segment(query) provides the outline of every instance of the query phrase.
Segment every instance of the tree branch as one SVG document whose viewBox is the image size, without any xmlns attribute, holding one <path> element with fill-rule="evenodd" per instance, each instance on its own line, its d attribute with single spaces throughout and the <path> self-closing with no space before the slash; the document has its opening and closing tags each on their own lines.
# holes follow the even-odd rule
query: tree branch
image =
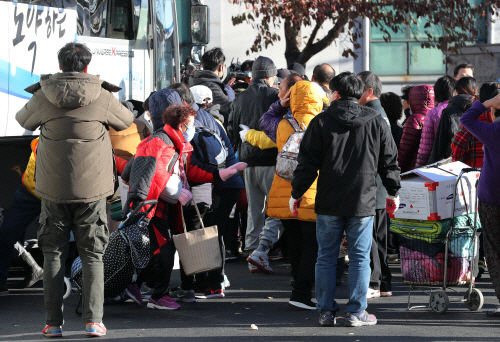
<svg viewBox="0 0 500 342">
<path fill-rule="evenodd" d="M 318 32 L 322 25 L 323 21 L 317 21 L 317 22 L 314 28 L 306 45 L 306 46 L 315 44 L 314 43 L 314 39 L 316 38 Z"/>
<path fill-rule="evenodd" d="M 349 18 L 338 18 L 333 28 L 329 30 L 326 36 L 316 43 L 310 44 L 311 38 L 305 47 L 300 54 L 299 63 L 304 64 L 313 56 L 328 47 L 334 40 L 338 38 Z"/>
</svg>

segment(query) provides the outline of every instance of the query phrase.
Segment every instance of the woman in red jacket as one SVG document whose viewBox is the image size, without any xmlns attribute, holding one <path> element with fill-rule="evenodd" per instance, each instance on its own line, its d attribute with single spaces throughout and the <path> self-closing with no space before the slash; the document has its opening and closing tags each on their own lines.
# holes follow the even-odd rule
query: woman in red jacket
<svg viewBox="0 0 500 342">
<path fill-rule="evenodd" d="M 167 295 L 172 270 L 174 263 L 175 248 L 171 236 L 183 232 L 181 217 L 182 206 L 188 204 L 192 197 L 188 181 L 199 183 L 211 183 L 215 180 L 220 179 L 224 181 L 237 172 L 240 167 L 244 167 L 245 163 L 238 163 L 227 169 L 219 170 L 214 166 L 200 163 L 195 159 L 195 155 L 191 153 L 193 149 L 190 142 L 194 135 L 194 120 L 197 114 L 191 106 L 172 104 L 163 111 L 162 117 L 164 126 L 156 129 L 154 134 L 140 143 L 130 169 L 128 164 L 121 177 L 130 183 L 128 201 L 133 208 L 143 201 L 148 200 L 159 200 L 157 205 L 147 217 L 150 221 L 149 228 L 153 253 L 152 267 L 153 275 L 149 283 L 153 288 L 153 292 L 147 308 L 170 310 L 178 309 L 179 305 Z M 182 185 L 182 189 L 177 203 L 171 204 L 164 202 L 160 196 L 175 170 L 177 170 Z M 149 101 L 161 102 L 163 97 L 170 97 L 175 96 L 167 89 L 155 93 Z"/>
<path fill-rule="evenodd" d="M 412 88 L 409 95 L 409 103 L 412 114 L 405 123 L 398 151 L 398 163 L 402 173 L 414 169 L 415 167 L 417 156 L 424 120 L 428 111 L 434 107 L 434 87 L 427 85 L 421 85 Z"/>
</svg>

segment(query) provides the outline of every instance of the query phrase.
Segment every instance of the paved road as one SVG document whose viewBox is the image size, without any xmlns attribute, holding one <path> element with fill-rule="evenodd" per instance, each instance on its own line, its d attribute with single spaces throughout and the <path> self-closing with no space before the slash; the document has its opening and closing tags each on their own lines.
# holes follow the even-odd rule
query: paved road
<svg viewBox="0 0 500 342">
<path fill-rule="evenodd" d="M 496 301 L 488 275 L 478 282 L 477 286 L 485 295 L 485 305 L 482 311 L 470 312 L 463 303 L 452 303 L 447 313 L 437 314 L 427 309 L 407 310 L 408 287 L 403 284 L 398 263 L 390 264 L 394 274 L 394 297 L 369 300 L 369 312 L 377 314 L 378 325 L 372 327 L 352 328 L 343 327 L 343 319 L 338 319 L 336 327 L 318 327 L 318 312 L 297 310 L 287 305 L 290 292 L 290 269 L 287 260 L 271 262 L 275 271 L 274 275 L 248 273 L 245 261 L 239 260 L 227 264 L 227 272 L 231 285 L 223 299 L 200 300 L 196 303 L 181 303 L 181 309 L 176 311 L 163 311 L 147 309 L 131 302 L 105 306 L 105 323 L 109 331 L 107 337 L 99 340 L 129 341 L 140 339 L 147 341 L 215 341 L 219 342 L 250 341 L 334 341 L 340 336 L 342 341 L 354 342 L 361 341 L 417 341 L 421 342 L 448 341 L 500 341 L 500 319 L 487 317 L 483 311 L 494 308 Z M 41 281 L 34 288 L 25 290 L 12 290 L 10 297 L 0 297 L 0 341 L 19 341 L 43 340 L 41 333 L 44 323 L 44 314 Z M 84 340 L 83 332 L 84 326 L 74 312 L 79 297 L 73 293 L 65 302 L 65 314 L 64 337 L 58 341 Z M 339 303 L 343 306 L 347 301 L 347 286 L 344 282 L 338 289 Z M 425 305 L 429 300 L 429 295 L 415 292 L 411 302 Z M 175 270 L 172 281 L 174 286 L 179 283 L 179 273 Z M 460 295 L 454 298 L 462 298 L 465 290 L 458 287 Z M 259 330 L 249 330 L 252 323 L 257 325 Z"/>
</svg>

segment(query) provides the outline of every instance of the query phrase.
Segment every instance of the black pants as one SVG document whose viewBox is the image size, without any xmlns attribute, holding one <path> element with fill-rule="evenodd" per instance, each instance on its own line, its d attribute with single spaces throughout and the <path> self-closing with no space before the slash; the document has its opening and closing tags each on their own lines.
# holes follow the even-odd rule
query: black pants
<svg viewBox="0 0 500 342">
<path fill-rule="evenodd" d="M 151 283 L 153 290 L 152 299 L 157 300 L 161 298 L 167 291 L 169 287 L 171 275 L 173 269 L 176 249 L 172 237 L 174 233 L 174 229 L 169 220 L 163 220 L 156 217 L 153 217 L 148 227 L 151 241 L 151 245 L 153 252 L 157 252 L 159 247 L 159 253 L 154 254 L 149 266 L 152 270 L 151 275 L 152 278 L 147 282 L 149 287 Z M 162 245 L 160 246 L 162 238 L 158 239 L 156 233 L 158 233 L 167 241 Z"/>
<path fill-rule="evenodd" d="M 391 291 L 392 289 L 391 281 L 392 277 L 387 261 L 387 218 L 387 214 L 386 209 L 376 209 L 376 214 L 374 218 L 373 237 L 372 241 L 370 267 L 372 271 L 370 279 L 370 287 L 378 290 L 379 289 L 384 292 Z"/>
<path fill-rule="evenodd" d="M 212 203 L 217 203 L 217 207 L 205 214 L 204 223 L 207 226 L 217 225 L 218 230 L 219 242 L 221 247 L 222 259 L 222 268 L 214 271 L 208 272 L 205 279 L 202 280 L 203 275 L 197 275 L 197 283 L 201 281 L 207 288 L 211 288 L 212 290 L 221 288 L 221 284 L 224 279 L 224 267 L 225 263 L 224 258 L 224 244 L 223 237 L 226 230 L 230 224 L 230 220 L 229 216 L 240 195 L 240 189 L 227 188 L 229 189 L 220 189 L 215 195 L 215 197 L 219 197 Z"/>
<path fill-rule="evenodd" d="M 287 235 L 288 239 L 289 256 L 292 270 L 292 274 L 294 281 L 294 287 L 292 292 L 292 296 L 305 296 L 310 299 L 315 277 L 315 266 L 317 257 L 318 249 L 316 234 L 316 222 L 303 221 L 292 219 L 290 220 L 281 220 Z"/>
<path fill-rule="evenodd" d="M 194 206 L 189 206 L 183 208 L 185 222 L 187 231 L 191 231 L 201 229 L 201 222 L 197 214 Z M 181 261 L 180 265 L 181 285 L 182 290 L 193 290 L 195 279 L 195 275 L 188 276 L 185 274 Z M 201 216 L 202 220 L 208 208 L 206 204 L 202 203 L 196 203 Z"/>
</svg>

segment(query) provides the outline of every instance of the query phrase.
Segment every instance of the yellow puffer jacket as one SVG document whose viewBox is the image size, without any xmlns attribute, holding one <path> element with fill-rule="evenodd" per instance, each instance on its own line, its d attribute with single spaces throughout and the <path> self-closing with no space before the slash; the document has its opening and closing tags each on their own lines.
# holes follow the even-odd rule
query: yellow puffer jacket
<svg viewBox="0 0 500 342">
<path fill-rule="evenodd" d="M 32 151 L 28 164 L 24 173 L 22 177 L 22 183 L 27 190 L 34 196 L 40 199 L 40 197 L 36 194 L 35 189 L 35 180 L 34 180 L 36 161 L 36 154 L 39 138 L 35 138 L 31 143 L 31 147 Z"/>
<path fill-rule="evenodd" d="M 294 217 L 289 208 L 289 202 L 291 195 L 292 188 L 291 183 L 278 176 L 275 174 L 270 192 L 269 193 L 267 205 L 267 215 L 274 218 L 283 219 L 297 219 L 305 221 L 316 221 L 316 215 L 314 211 L 317 182 L 317 178 L 309 189 L 304 195 L 298 212 L 298 217 Z M 307 126 L 312 119 L 322 111 L 323 105 L 322 97 L 310 82 L 306 81 L 300 81 L 293 86 L 290 98 L 290 106 L 293 116 L 299 124 L 303 124 Z M 280 152 L 294 130 L 287 120 L 282 120 L 278 127 L 276 140 L 278 147 Z"/>
<path fill-rule="evenodd" d="M 263 150 L 265 149 L 276 148 L 277 144 L 272 141 L 263 131 L 258 131 L 254 129 L 250 129 L 245 135 L 245 140 L 253 146 L 259 147 L 259 148 Z"/>
</svg>

